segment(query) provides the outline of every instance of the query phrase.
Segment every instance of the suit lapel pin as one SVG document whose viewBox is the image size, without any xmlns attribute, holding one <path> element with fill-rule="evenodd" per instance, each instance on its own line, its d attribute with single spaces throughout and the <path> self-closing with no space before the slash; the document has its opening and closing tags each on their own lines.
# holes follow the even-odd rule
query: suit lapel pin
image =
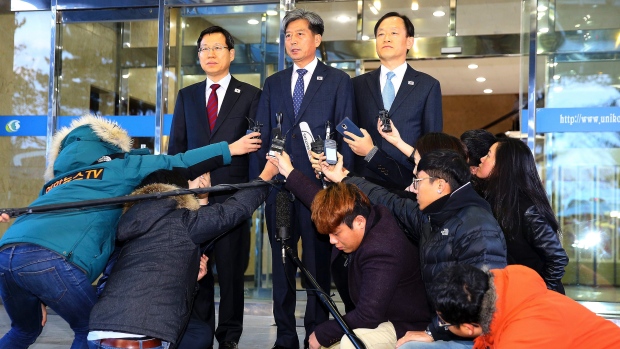
<svg viewBox="0 0 620 349">
<path fill-rule="evenodd" d="M 234 90 L 235 93 L 240 93 L 241 92 L 240 89 L 236 88 Z"/>
<path fill-rule="evenodd" d="M 317 80 L 320 81 L 324 80 L 323 79 L 323 77 L 321 76 L 317 76 Z"/>
<path fill-rule="evenodd" d="M 414 85 L 414 81 L 408 81 L 408 85 L 412 85 L 413 86 Z"/>
</svg>

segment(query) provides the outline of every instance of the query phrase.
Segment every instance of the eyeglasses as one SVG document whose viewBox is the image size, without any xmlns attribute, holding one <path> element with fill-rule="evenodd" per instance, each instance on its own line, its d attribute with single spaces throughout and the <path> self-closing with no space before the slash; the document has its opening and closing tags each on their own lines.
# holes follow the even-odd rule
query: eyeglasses
<svg viewBox="0 0 620 349">
<path fill-rule="evenodd" d="M 433 179 L 437 177 L 426 177 L 424 178 L 417 178 L 413 179 L 412 184 L 414 190 L 418 190 L 419 185 L 419 181 L 420 182 L 427 179 Z"/>
<path fill-rule="evenodd" d="M 201 53 L 205 51 L 209 54 L 212 50 L 215 53 L 221 53 L 224 49 L 228 49 L 228 47 L 217 44 L 212 47 L 206 47 L 208 46 L 202 47 L 201 46 L 198 50 L 198 53 Z"/>
<path fill-rule="evenodd" d="M 438 326 L 443 329 L 446 330 L 449 328 L 447 327 L 453 326 L 452 324 L 445 322 L 438 314 Z"/>
</svg>

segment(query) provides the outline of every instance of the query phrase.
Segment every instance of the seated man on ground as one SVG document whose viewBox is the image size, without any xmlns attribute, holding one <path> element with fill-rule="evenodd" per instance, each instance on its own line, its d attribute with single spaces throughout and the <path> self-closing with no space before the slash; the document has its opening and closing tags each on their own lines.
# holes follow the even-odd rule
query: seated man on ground
<svg viewBox="0 0 620 349">
<path fill-rule="evenodd" d="M 418 248 L 408 242 L 392 215 L 385 207 L 371 205 L 367 197 L 355 186 L 342 183 L 330 186 L 323 190 L 299 171 L 294 169 L 287 154 L 276 154 L 277 159 L 268 158 L 270 162 L 278 165 L 281 174 L 287 177 L 286 188 L 307 206 L 311 205 L 312 219 L 320 234 L 328 234 L 333 245 L 332 262 L 342 260 L 339 255 L 346 254 L 348 267 L 348 291 L 355 308 L 342 317 L 368 348 L 393 349 L 398 339 L 410 330 L 423 330 L 430 320 L 430 313 L 421 275 Z M 337 348 L 353 348 L 353 345 L 335 320 L 330 320 L 317 326 L 309 338 L 310 349 L 322 347 Z"/>
<path fill-rule="evenodd" d="M 443 326 L 454 334 L 464 337 L 475 338 L 474 349 L 513 348 L 543 349 L 552 348 L 593 349 L 607 349 L 618 348 L 620 341 L 620 327 L 612 322 L 597 315 L 575 301 L 563 295 L 548 289 L 543 279 L 532 269 L 519 265 L 511 265 L 503 269 L 496 269 L 486 272 L 468 265 L 456 265 L 445 269 L 436 276 L 430 293 Z"/>
<path fill-rule="evenodd" d="M 171 344 L 177 343 L 190 315 L 201 255 L 199 244 L 210 240 L 225 232 L 245 219 L 249 219 L 254 211 L 264 200 L 269 191 L 270 186 L 265 185 L 240 190 L 222 204 L 201 206 L 193 195 L 178 196 L 127 204 L 119 222 L 117 238 L 124 243 L 101 296 L 91 312 L 90 321 L 89 348 L 135 348 L 166 348 Z M 146 177 L 134 194 L 154 193 L 174 190 L 187 185 L 187 181 L 173 171 L 157 171 Z M 268 163 L 256 182 L 269 180 L 277 174 L 277 168 Z"/>
</svg>

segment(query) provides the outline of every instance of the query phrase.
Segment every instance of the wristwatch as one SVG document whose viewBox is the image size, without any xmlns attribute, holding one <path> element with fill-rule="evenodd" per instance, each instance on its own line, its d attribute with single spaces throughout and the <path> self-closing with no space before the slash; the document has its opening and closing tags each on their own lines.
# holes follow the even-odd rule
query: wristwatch
<svg viewBox="0 0 620 349">
<path fill-rule="evenodd" d="M 434 341 L 434 338 L 431 331 L 430 332 L 429 327 L 428 327 L 423 331 L 429 336 L 430 336 L 433 341 Z"/>
</svg>

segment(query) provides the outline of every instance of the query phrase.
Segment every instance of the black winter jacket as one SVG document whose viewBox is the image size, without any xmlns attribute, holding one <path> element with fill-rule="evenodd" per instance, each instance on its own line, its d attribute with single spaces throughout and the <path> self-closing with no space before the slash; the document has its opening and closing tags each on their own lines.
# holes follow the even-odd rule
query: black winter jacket
<svg viewBox="0 0 620 349">
<path fill-rule="evenodd" d="M 90 330 L 123 332 L 144 335 L 175 343 L 189 318 L 198 272 L 200 255 L 199 244 L 210 240 L 225 232 L 250 217 L 254 211 L 264 200 L 269 190 L 269 185 L 239 190 L 224 203 L 201 207 L 193 197 L 189 195 L 158 200 L 139 202 L 127 210 L 121 218 L 118 227 L 117 238 L 124 242 L 121 252 L 101 296 L 92 310 L 90 317 Z M 140 194 L 178 189 L 172 185 L 154 184 L 143 188 L 133 193 Z"/>
<path fill-rule="evenodd" d="M 506 236 L 508 252 L 508 264 L 517 264 L 524 265 L 533 269 L 544 279 L 548 289 L 564 294 L 564 288 L 561 281 L 565 271 L 564 268 L 568 263 L 569 259 L 561 244 L 558 232 L 552 228 L 547 219 L 541 214 L 533 203 L 526 198 L 521 198 L 519 202 L 520 224 L 519 234 Z"/>
<path fill-rule="evenodd" d="M 386 206 L 393 214 L 410 240 L 419 246 L 423 279 L 428 291 L 435 276 L 445 268 L 457 264 L 466 264 L 488 269 L 505 268 L 507 261 L 506 245 L 503 233 L 493 215 L 489 204 L 475 192 L 470 182 L 453 191 L 441 209 L 434 213 L 425 214 L 419 208 L 417 201 L 401 197 L 382 187 L 373 184 L 359 177 L 348 177 L 344 181 L 358 186 L 369 198 L 372 203 Z M 435 340 L 453 338 L 450 336 L 444 337 L 434 320 L 430 327 Z"/>
</svg>

